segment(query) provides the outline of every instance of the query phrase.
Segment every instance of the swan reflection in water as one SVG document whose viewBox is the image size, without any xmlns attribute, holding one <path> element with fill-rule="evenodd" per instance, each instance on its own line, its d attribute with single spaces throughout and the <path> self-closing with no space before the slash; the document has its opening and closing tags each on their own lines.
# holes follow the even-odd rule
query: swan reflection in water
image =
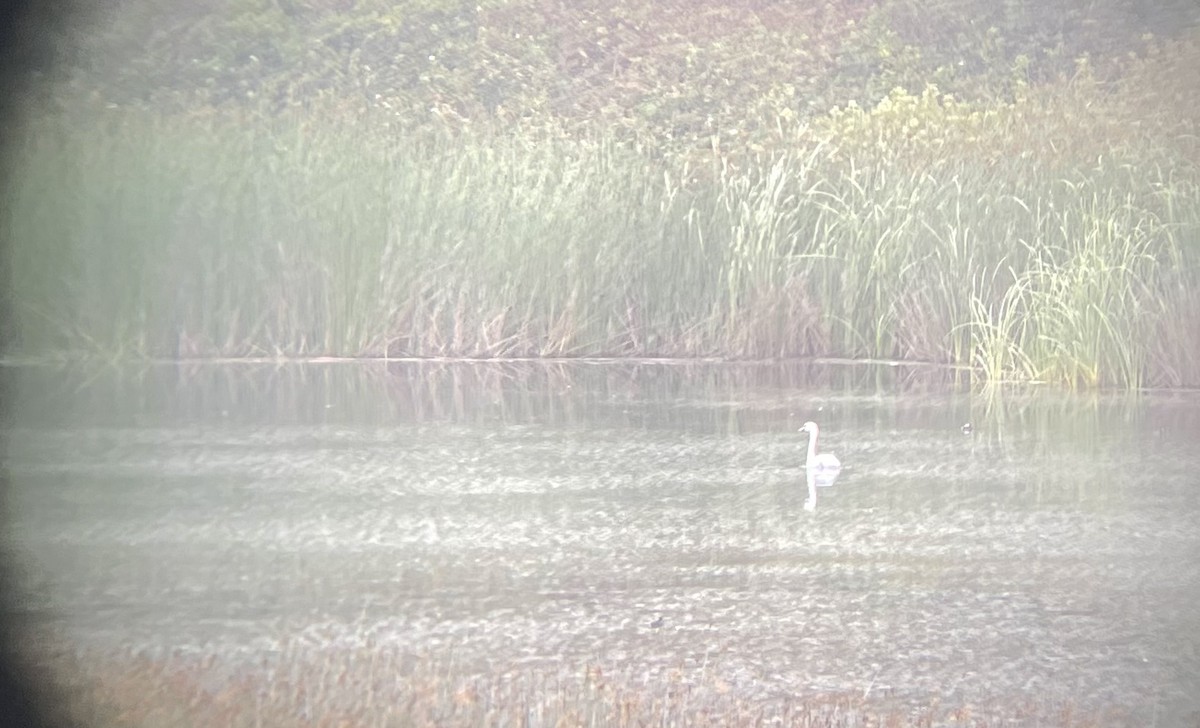
<svg viewBox="0 0 1200 728">
<path fill-rule="evenodd" d="M 809 439 L 805 464 L 808 495 L 804 505 L 805 510 L 812 511 L 816 508 L 816 488 L 821 487 L 828 487 L 833 485 L 840 473 L 841 464 L 837 457 L 831 453 L 824 453 L 818 454 L 816 451 L 819 428 L 815 422 L 809 421 L 800 428 L 800 432 L 805 432 L 809 435 Z"/>
<path fill-rule="evenodd" d="M 806 471 L 806 478 L 808 495 L 804 503 L 804 509 L 807 511 L 814 511 L 816 507 L 817 491 L 817 487 L 832 487 L 841 471 L 836 469 L 830 470 L 811 469 Z"/>
</svg>

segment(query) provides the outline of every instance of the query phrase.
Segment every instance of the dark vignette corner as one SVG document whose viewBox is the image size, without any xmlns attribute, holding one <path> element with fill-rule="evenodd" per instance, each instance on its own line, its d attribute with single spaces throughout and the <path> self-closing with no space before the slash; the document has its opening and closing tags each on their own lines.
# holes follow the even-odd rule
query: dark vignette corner
<svg viewBox="0 0 1200 728">
<path fill-rule="evenodd" d="M 77 8 L 77 3 L 66 0 L 0 0 L 0 191 L 6 195 L 10 175 L 8 146 L 12 132 L 22 121 L 24 101 L 54 63 L 55 52 L 53 40 L 65 26 L 65 21 Z M 13 567 L 6 548 L 0 546 L 0 716 L 4 725 L 35 726 L 65 725 L 63 720 L 52 717 L 55 695 L 47 674 L 27 661 L 23 641 L 29 638 L 23 626 L 22 607 L 12 588 Z M 0 360 L 9 352 L 15 335 L 12 312 L 9 226 L 4 218 L 6 205 L 0 202 L 0 323 Z M 13 384 L 10 372 L 0 365 L 0 422 L 7 425 L 12 414 Z M 0 440 L 0 528 L 7 526 L 7 442 Z"/>
</svg>

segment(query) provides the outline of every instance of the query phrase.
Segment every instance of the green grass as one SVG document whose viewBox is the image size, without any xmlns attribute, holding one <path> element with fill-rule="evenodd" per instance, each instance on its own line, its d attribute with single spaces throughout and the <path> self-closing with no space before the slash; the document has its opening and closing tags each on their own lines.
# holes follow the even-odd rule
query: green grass
<svg viewBox="0 0 1200 728">
<path fill-rule="evenodd" d="M 929 91 L 919 97 L 895 92 L 876 109 L 840 111 L 769 150 L 704 156 L 687 163 L 604 135 L 521 130 L 400 133 L 372 113 L 337 116 L 208 112 L 167 115 L 144 110 L 91 108 L 48 114 L 22 132 L 6 204 L 19 339 L 15 354 L 38 356 L 170 357 L 339 355 L 488 357 L 565 356 L 880 357 L 975 365 L 979 382 L 1037 379 L 1083 388 L 1200 385 L 1200 195 L 1200 169 L 1171 145 L 1182 135 L 1087 140 L 1036 155 L 1005 153 L 1079 135 L 1077 110 L 1104 99 L 1074 84 L 1066 100 L 1049 97 L 990 107 L 969 106 Z"/>
</svg>

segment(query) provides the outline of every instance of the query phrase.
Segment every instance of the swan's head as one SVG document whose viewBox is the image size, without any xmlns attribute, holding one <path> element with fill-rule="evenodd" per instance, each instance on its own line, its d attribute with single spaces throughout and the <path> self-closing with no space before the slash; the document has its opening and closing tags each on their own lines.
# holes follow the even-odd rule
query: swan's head
<svg viewBox="0 0 1200 728">
<path fill-rule="evenodd" d="M 815 435 L 818 433 L 818 427 L 816 423 L 811 421 L 807 421 L 800 429 L 799 432 L 806 432 Z"/>
</svg>

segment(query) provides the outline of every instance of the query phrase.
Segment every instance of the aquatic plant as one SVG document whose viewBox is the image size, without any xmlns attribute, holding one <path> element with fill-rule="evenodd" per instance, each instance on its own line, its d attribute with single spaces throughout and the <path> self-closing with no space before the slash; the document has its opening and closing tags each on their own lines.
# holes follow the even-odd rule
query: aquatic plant
<svg viewBox="0 0 1200 728">
<path fill-rule="evenodd" d="M 874 107 L 840 106 L 805 128 L 780 129 L 775 147 L 713 148 L 683 156 L 595 131 L 547 127 L 394 129 L 391 115 L 324 107 L 264 115 L 256 111 L 205 109 L 173 114 L 83 102 L 42 116 L 20 131 L 6 207 L 18 355 L 156 357 L 365 355 L 392 357 L 720 356 L 730 358 L 877 357 L 972 365 L 980 381 L 1039 379 L 1074 386 L 1178 386 L 1199 383 L 1196 292 L 1200 287 L 1200 155 L 1179 118 L 1134 117 L 1142 83 L 1181 71 L 1175 63 L 1151 58 L 1134 65 L 1116 90 L 1095 82 L 1086 66 L 1054 90 L 1028 89 L 1014 101 L 964 103 L 929 86 L 917 95 L 896 89 Z"/>
</svg>

